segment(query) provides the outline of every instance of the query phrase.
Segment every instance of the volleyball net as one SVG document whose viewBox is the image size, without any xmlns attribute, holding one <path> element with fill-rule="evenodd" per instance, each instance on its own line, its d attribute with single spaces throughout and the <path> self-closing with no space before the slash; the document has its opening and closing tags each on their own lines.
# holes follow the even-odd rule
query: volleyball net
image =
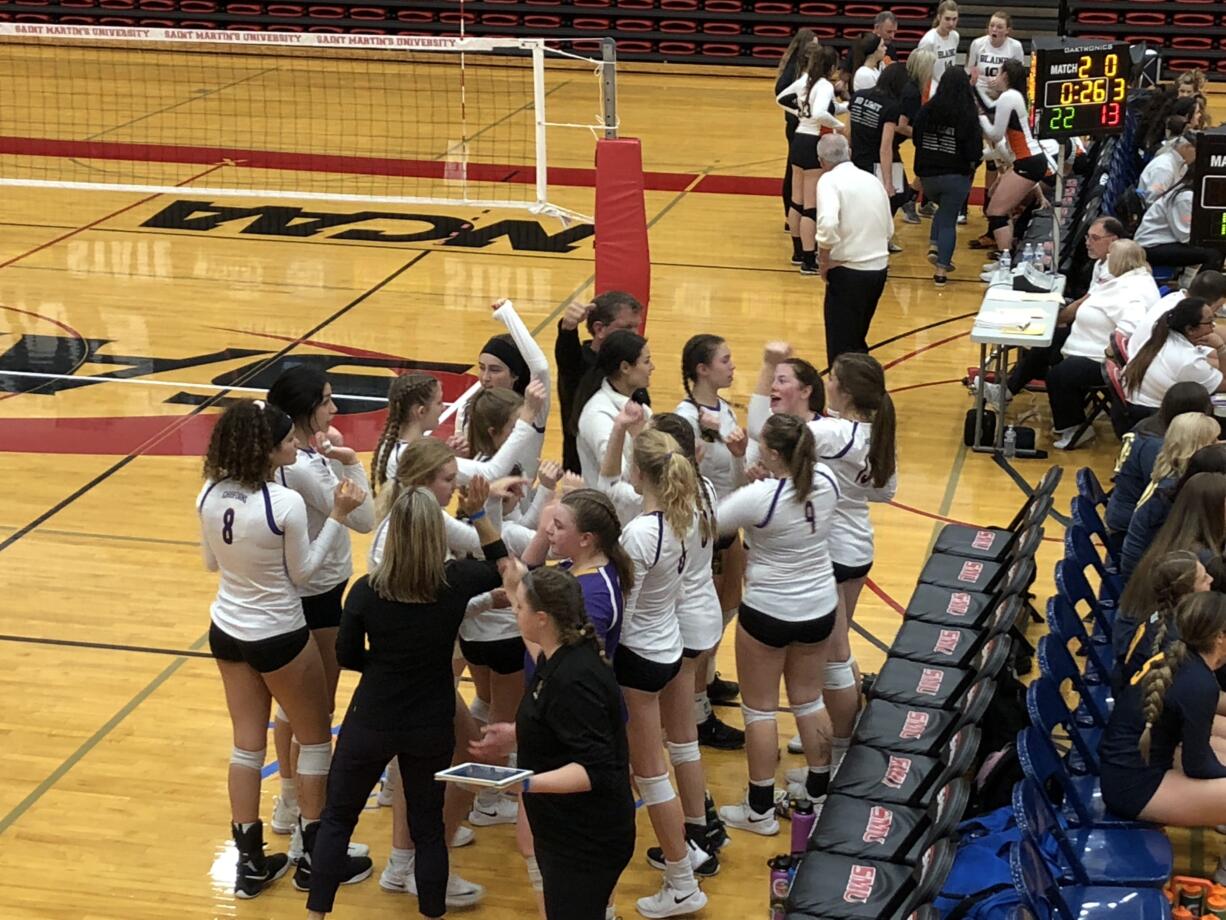
<svg viewBox="0 0 1226 920">
<path fill-rule="evenodd" d="M 198 30 L 0 23 L 0 77 L 7 98 L 0 108 L 0 185 L 161 193 L 191 190 L 213 195 L 522 208 L 564 216 L 584 216 L 561 202 L 550 182 L 552 147 L 555 171 L 591 166 L 595 138 L 616 138 L 617 120 L 612 41 L 598 60 L 547 47 L 543 40 Z M 557 139 L 553 128 L 579 129 Z M 555 103 L 561 117 L 548 118 Z"/>
</svg>

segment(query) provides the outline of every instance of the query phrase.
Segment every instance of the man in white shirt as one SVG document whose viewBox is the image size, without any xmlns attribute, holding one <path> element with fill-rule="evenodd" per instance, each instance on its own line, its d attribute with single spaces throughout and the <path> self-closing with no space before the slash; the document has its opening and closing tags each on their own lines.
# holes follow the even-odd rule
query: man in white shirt
<svg viewBox="0 0 1226 920">
<path fill-rule="evenodd" d="M 868 352 L 867 333 L 886 282 L 889 258 L 888 242 L 894 230 L 888 197 L 880 180 L 872 174 L 859 169 L 851 162 L 848 140 L 838 133 L 823 136 L 818 144 L 818 156 L 824 171 L 818 183 L 816 230 L 820 274 L 826 282 L 824 309 L 828 363 L 832 365 L 838 355 L 848 352 Z"/>
</svg>

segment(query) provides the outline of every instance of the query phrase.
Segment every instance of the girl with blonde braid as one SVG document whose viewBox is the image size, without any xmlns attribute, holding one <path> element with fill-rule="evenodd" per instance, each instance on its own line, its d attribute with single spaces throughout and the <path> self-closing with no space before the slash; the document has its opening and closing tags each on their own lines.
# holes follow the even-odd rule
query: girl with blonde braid
<svg viewBox="0 0 1226 920">
<path fill-rule="evenodd" d="M 1107 808 L 1121 817 L 1175 826 L 1196 827 L 1226 823 L 1226 768 L 1210 743 L 1215 714 L 1223 708 L 1222 695 L 1214 671 L 1226 663 L 1226 596 L 1211 591 L 1184 598 L 1174 615 L 1179 638 L 1169 643 L 1165 651 L 1151 658 L 1118 698 L 1100 746 L 1102 795 Z M 1215 875 L 1215 881 L 1226 875 L 1226 861 L 1222 861 Z"/>
</svg>

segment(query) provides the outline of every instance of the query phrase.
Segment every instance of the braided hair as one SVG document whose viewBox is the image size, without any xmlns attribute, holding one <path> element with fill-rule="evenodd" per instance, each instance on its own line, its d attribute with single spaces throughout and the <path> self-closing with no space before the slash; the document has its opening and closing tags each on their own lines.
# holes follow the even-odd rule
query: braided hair
<svg viewBox="0 0 1226 920">
<path fill-rule="evenodd" d="M 585 488 L 567 492 L 560 503 L 569 508 L 574 520 L 576 529 L 581 533 L 589 533 L 596 537 L 601 551 L 616 569 L 623 594 L 629 594 L 634 584 L 635 576 L 633 563 L 620 541 L 622 528 L 615 506 L 607 494 L 595 489 Z"/>
<path fill-rule="evenodd" d="M 256 489 L 268 480 L 270 471 L 270 455 L 292 430 L 293 424 L 289 416 L 278 408 L 259 400 L 237 400 L 223 413 L 214 426 L 203 464 L 204 479 L 216 482 L 231 480 L 250 489 Z"/>
<path fill-rule="evenodd" d="M 698 377 L 698 367 L 705 364 L 709 365 L 714 360 L 719 348 L 726 340 L 722 337 L 712 334 L 698 334 L 690 338 L 683 347 L 681 361 L 682 381 L 687 400 L 701 411 L 701 407 L 692 393 L 692 383 L 696 382 Z"/>
<path fill-rule="evenodd" d="M 378 441 L 372 458 L 370 479 L 373 494 L 377 495 L 379 490 L 387 481 L 387 467 L 396 445 L 400 431 L 404 425 L 411 421 L 413 409 L 428 406 L 442 385 L 431 375 L 420 373 L 400 375 L 391 382 L 388 392 L 387 420 Z"/>
<path fill-rule="evenodd" d="M 697 482 L 700 501 L 700 529 L 704 546 L 716 533 L 716 520 L 713 503 L 706 482 L 702 476 L 697 463 L 695 434 L 692 425 L 676 413 L 659 413 L 650 419 L 650 426 L 671 436 L 677 441 L 682 453 L 692 465 Z"/>
<path fill-rule="evenodd" d="M 1153 591 L 1157 604 L 1154 613 L 1157 619 L 1151 645 L 1147 652 L 1147 659 L 1159 654 L 1166 648 L 1166 639 L 1171 622 L 1182 599 L 1194 591 L 1198 568 L 1198 559 L 1195 553 L 1187 550 L 1178 550 L 1170 553 L 1155 565 L 1152 573 Z"/>
<path fill-rule="evenodd" d="M 1213 592 L 1192 594 L 1181 601 L 1175 613 L 1176 623 L 1180 637 L 1169 644 L 1152 662 L 1141 678 L 1142 711 L 1145 727 L 1140 737 L 1138 747 L 1144 759 L 1149 762 L 1152 727 L 1162 714 L 1165 697 L 1189 651 L 1203 654 L 1211 650 L 1218 637 L 1226 631 L 1226 596 Z"/>
</svg>

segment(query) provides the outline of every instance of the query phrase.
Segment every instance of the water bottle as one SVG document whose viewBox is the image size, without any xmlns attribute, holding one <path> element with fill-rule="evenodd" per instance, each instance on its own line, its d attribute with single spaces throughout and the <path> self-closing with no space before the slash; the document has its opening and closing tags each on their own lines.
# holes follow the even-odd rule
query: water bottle
<svg viewBox="0 0 1226 920">
<path fill-rule="evenodd" d="M 771 859 L 767 862 L 770 869 L 770 898 L 769 903 L 771 920 L 783 920 L 787 912 L 786 907 L 787 898 L 790 892 L 792 878 L 791 873 L 793 861 L 792 855 L 782 854 Z"/>
<path fill-rule="evenodd" d="M 1036 249 L 1034 243 L 1028 243 L 1024 246 L 1022 260 L 1022 267 L 1032 264 L 1036 262 Z"/>
<path fill-rule="evenodd" d="M 1009 425 L 1003 437 L 1003 454 L 1005 458 L 1014 458 L 1016 455 L 1016 444 L 1017 438 L 1015 430 L 1013 426 Z"/>
<path fill-rule="evenodd" d="M 1012 263 L 1010 251 L 1003 251 L 1000 256 L 997 277 L 997 283 L 1010 284 L 1012 276 Z"/>
<path fill-rule="evenodd" d="M 816 817 L 813 802 L 806 798 L 795 801 L 791 817 L 791 848 L 793 857 L 801 857 L 807 852 L 809 838 L 812 832 Z"/>
</svg>

